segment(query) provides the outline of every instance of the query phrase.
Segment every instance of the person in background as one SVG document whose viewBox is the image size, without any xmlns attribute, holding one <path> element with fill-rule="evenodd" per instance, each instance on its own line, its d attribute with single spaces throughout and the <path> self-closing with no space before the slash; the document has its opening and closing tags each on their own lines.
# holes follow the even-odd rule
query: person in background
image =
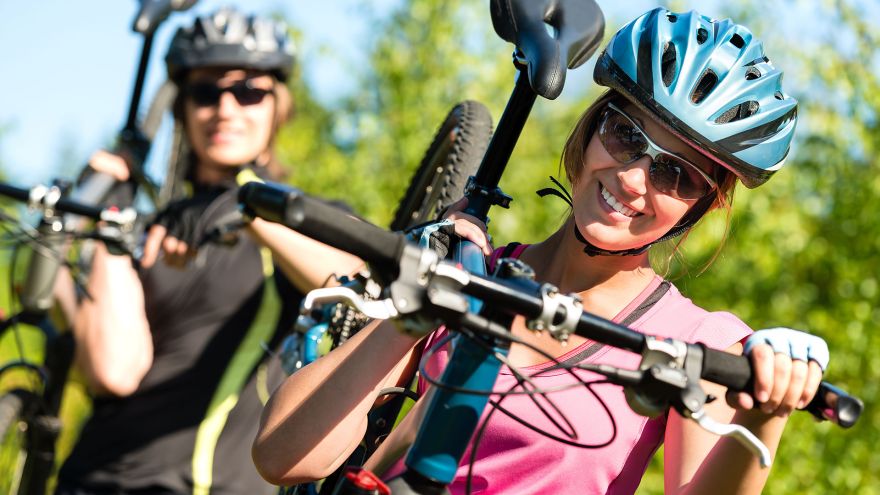
<svg viewBox="0 0 880 495">
<path fill-rule="evenodd" d="M 169 181 L 179 179 L 178 196 L 164 208 L 148 231 L 139 265 L 100 246 L 96 251 L 89 280 L 89 297 L 75 311 L 76 360 L 94 394 L 93 413 L 59 475 L 57 494 L 270 494 L 278 490 L 261 479 L 250 460 L 248 445 L 255 434 L 261 408 L 284 374 L 269 352 L 292 327 L 303 293 L 326 284 L 335 273 L 350 273 L 361 263 L 355 258 L 272 223 L 255 218 L 236 235 L 216 236 L 211 234 L 242 222 L 236 202 L 237 188 L 245 182 L 278 177 L 282 169 L 273 152 L 276 133 L 292 114 L 293 101 L 286 85 L 294 64 L 294 48 L 285 24 L 225 7 L 176 31 L 165 58 L 169 77 L 179 89 L 173 108 L 179 146 Z M 124 181 L 130 178 L 122 156 L 103 151 L 94 155 L 90 167 Z"/>
</svg>

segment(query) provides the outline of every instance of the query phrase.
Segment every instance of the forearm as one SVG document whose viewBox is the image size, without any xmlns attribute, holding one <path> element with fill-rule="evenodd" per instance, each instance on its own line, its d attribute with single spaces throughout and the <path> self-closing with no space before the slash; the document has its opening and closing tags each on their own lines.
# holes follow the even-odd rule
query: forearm
<svg viewBox="0 0 880 495">
<path fill-rule="evenodd" d="M 416 339 L 400 334 L 391 322 L 382 322 L 359 332 L 343 345 L 292 375 L 277 389 L 264 409 L 259 430 L 253 446 L 253 455 L 256 466 L 265 479 L 276 484 L 286 484 L 325 477 L 345 460 L 362 438 L 366 427 L 366 415 L 377 399 L 379 390 L 387 386 L 397 385 L 409 362 L 409 357 Z"/>
<path fill-rule="evenodd" d="M 771 471 L 770 467 L 762 468 L 756 455 L 731 438 L 720 438 L 710 452 L 689 483 L 676 490 L 667 490 L 667 493 L 690 494 L 698 494 L 711 493 L 715 495 L 734 494 L 738 495 L 761 494 Z M 787 419 L 764 414 L 759 411 L 740 411 L 733 417 L 732 422 L 746 427 L 760 439 L 768 448 L 771 455 L 771 459 L 775 459 L 777 450 Z"/>
<path fill-rule="evenodd" d="M 134 391 L 152 363 L 152 340 L 145 313 L 142 287 L 129 258 L 121 256 L 111 256 L 102 245 L 96 252 L 88 289 L 90 296 L 83 301 L 76 315 L 73 328 L 76 341 L 76 359 L 95 392 L 125 396 Z"/>
<path fill-rule="evenodd" d="M 281 225 L 257 218 L 248 226 L 248 231 L 258 242 L 272 251 L 273 257 L 284 273 L 299 290 L 305 292 L 324 286 L 335 275 L 348 275 L 358 270 L 363 264 L 358 258 L 319 242 Z"/>
</svg>

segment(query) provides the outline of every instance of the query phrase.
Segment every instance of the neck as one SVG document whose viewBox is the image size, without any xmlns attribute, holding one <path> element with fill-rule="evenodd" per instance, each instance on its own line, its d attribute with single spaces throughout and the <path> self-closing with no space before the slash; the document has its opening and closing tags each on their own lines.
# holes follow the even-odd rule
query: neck
<svg viewBox="0 0 880 495">
<path fill-rule="evenodd" d="M 586 307 L 594 311 L 598 308 L 606 309 L 613 316 L 641 292 L 654 278 L 656 274 L 651 267 L 647 253 L 629 256 L 589 256 L 583 252 L 583 246 L 575 237 L 571 223 L 573 219 L 568 219 L 565 224 L 547 239 L 530 247 L 523 255 L 523 260 L 534 268 L 538 280 L 556 285 L 562 293 L 578 293 L 582 298 Z"/>
<path fill-rule="evenodd" d="M 197 183 L 205 185 L 217 185 L 234 179 L 240 168 L 227 166 L 211 166 L 200 163 L 196 165 L 194 177 Z"/>
</svg>

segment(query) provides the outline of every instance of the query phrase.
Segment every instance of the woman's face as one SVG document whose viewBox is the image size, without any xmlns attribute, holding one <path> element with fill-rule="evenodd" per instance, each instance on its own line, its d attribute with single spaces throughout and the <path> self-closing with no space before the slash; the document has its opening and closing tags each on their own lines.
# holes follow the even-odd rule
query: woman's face
<svg viewBox="0 0 880 495">
<path fill-rule="evenodd" d="M 584 156 L 582 168 L 573 186 L 574 216 L 578 229 L 589 242 L 600 248 L 608 250 L 623 250 L 637 248 L 656 241 L 678 223 L 697 199 L 683 200 L 657 190 L 649 177 L 649 168 L 653 160 L 647 154 L 626 165 L 609 155 L 596 131 L 591 137 Z M 660 147 L 688 160 L 712 177 L 713 165 L 704 157 L 656 123 L 642 111 L 630 105 L 624 105 L 620 108 Z"/>
<path fill-rule="evenodd" d="M 218 168 L 240 166 L 258 159 L 267 153 L 273 130 L 276 103 L 272 91 L 276 80 L 270 75 L 242 70 L 212 69 L 197 69 L 188 74 L 185 90 L 185 129 L 193 151 L 198 159 L 197 167 Z"/>
</svg>

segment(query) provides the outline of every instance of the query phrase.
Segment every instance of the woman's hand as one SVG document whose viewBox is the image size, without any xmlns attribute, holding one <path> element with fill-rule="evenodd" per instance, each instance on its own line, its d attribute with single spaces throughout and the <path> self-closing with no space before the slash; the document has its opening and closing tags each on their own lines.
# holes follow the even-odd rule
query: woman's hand
<svg viewBox="0 0 880 495">
<path fill-rule="evenodd" d="M 118 181 L 123 182 L 128 180 L 130 176 L 129 168 L 123 156 L 104 150 L 99 150 L 90 157 L 88 163 L 90 168 L 97 172 L 108 174 Z"/>
<path fill-rule="evenodd" d="M 449 206 L 442 215 L 442 219 L 449 219 L 454 221 L 455 225 L 455 233 L 459 236 L 472 242 L 481 248 L 482 252 L 489 257 L 492 253 L 491 237 L 487 232 L 487 228 L 485 224 L 474 216 L 467 214 L 463 211 L 467 206 L 468 202 L 467 198 L 462 198 Z"/>
<path fill-rule="evenodd" d="M 195 255 L 195 250 L 190 248 L 187 243 L 169 234 L 167 229 L 164 225 L 156 224 L 151 227 L 145 241 L 141 265 L 145 268 L 149 268 L 154 265 L 159 257 L 159 253 L 163 252 L 163 261 L 168 265 L 180 269 L 185 268 L 187 264 Z"/>
<path fill-rule="evenodd" d="M 785 328 L 774 328 L 756 332 L 747 339 L 744 349 L 744 354 L 750 357 L 754 372 L 754 386 L 753 395 L 742 393 L 728 393 L 728 401 L 731 406 L 742 409 L 758 408 L 766 414 L 782 417 L 788 416 L 792 411 L 805 407 L 812 399 L 816 392 L 829 359 L 827 344 L 821 338 L 796 330 Z"/>
</svg>

